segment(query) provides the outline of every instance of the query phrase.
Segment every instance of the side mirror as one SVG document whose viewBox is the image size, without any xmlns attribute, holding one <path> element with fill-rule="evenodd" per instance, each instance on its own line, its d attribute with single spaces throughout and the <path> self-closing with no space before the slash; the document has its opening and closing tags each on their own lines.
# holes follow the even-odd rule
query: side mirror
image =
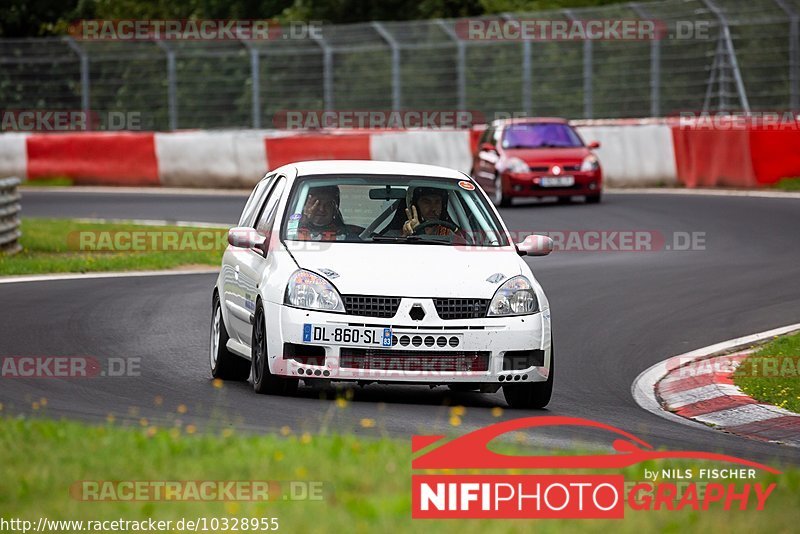
<svg viewBox="0 0 800 534">
<path fill-rule="evenodd" d="M 589 149 L 597 149 L 601 146 L 599 141 L 592 141 L 587 145 Z"/>
<path fill-rule="evenodd" d="M 517 246 L 518 253 L 522 256 L 528 255 L 533 256 L 544 256 L 548 255 L 553 251 L 554 243 L 550 237 L 536 234 L 528 236 L 520 243 Z"/>
<path fill-rule="evenodd" d="M 495 146 L 491 143 L 483 143 L 479 145 L 479 150 L 482 151 L 496 152 L 496 150 Z"/>
<path fill-rule="evenodd" d="M 254 228 L 246 227 L 233 227 L 228 232 L 228 243 L 233 247 L 249 249 L 256 249 L 260 251 L 264 254 L 267 248 L 267 238 L 257 232 Z"/>
</svg>

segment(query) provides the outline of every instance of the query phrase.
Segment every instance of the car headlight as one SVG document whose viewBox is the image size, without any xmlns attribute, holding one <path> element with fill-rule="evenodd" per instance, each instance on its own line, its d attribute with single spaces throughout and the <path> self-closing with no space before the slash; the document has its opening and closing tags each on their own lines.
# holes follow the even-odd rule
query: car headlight
<svg viewBox="0 0 800 534">
<path fill-rule="evenodd" d="M 506 281 L 496 292 L 490 304 L 487 316 L 500 316 L 523 315 L 531 314 L 538 311 L 538 300 L 530 282 L 525 276 L 516 276 Z"/>
<path fill-rule="evenodd" d="M 509 172 L 514 173 L 526 173 L 530 172 L 530 168 L 524 161 L 519 158 L 515 157 L 510 157 L 506 162 L 506 168 Z"/>
<path fill-rule="evenodd" d="M 580 169 L 582 172 L 586 172 L 595 171 L 599 169 L 599 161 L 597 157 L 593 155 L 588 155 L 583 161 Z"/>
<path fill-rule="evenodd" d="M 345 312 L 342 299 L 335 287 L 324 278 L 314 273 L 302 269 L 293 273 L 289 280 L 285 295 L 285 303 L 298 308 L 337 312 Z"/>
</svg>

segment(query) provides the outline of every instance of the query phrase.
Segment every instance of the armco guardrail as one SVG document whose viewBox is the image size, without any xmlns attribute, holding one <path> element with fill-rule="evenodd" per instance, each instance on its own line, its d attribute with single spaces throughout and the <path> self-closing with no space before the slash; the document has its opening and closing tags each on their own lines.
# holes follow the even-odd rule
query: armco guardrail
<svg viewBox="0 0 800 534">
<path fill-rule="evenodd" d="M 148 130 L 244 128 L 276 128 L 276 118 L 288 110 L 473 110 L 491 119 L 495 113 L 519 113 L 530 116 L 564 116 L 583 119 L 664 116 L 691 110 L 797 110 L 800 106 L 800 6 L 798 0 L 659 0 L 650 2 L 616 2 L 612 5 L 444 20 L 375 21 L 343 25 L 323 24 L 299 38 L 257 40 L 197 39 L 154 41 L 110 38 L 86 39 L 63 37 L 0 40 L 0 99 L 5 110 L 82 110 L 103 128 L 113 128 L 114 117 Z M 609 31 L 608 38 L 579 40 L 587 24 L 627 26 L 637 20 L 656 25 L 657 33 L 634 41 Z M 490 2 L 496 6 L 602 2 Z M 519 25 L 536 21 L 537 31 L 521 31 Z M 531 35 L 531 39 L 513 37 L 503 29 Z M 550 31 L 559 25 L 568 39 Z"/>
<path fill-rule="evenodd" d="M 8 178 L 4 179 L 0 179 L 0 253 L 12 254 L 21 251 L 21 246 L 18 239 L 21 237 L 19 213 L 21 210 L 20 200 L 21 196 L 17 188 L 20 183 L 20 178 Z"/>
</svg>

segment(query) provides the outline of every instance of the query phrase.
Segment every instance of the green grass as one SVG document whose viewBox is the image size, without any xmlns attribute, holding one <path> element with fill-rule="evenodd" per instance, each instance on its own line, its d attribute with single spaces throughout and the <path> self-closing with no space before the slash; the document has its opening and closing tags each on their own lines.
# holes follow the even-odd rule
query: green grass
<svg viewBox="0 0 800 534">
<path fill-rule="evenodd" d="M 33 180 L 27 180 L 22 183 L 23 186 L 30 187 L 62 187 L 74 185 L 74 181 L 71 177 L 61 176 L 59 177 L 40 178 Z"/>
<path fill-rule="evenodd" d="M 42 274 L 47 273 L 82 272 L 168 269 L 193 265 L 219 266 L 224 248 L 226 231 L 222 229 L 198 229 L 163 226 L 145 226 L 129 224 L 104 224 L 80 222 L 62 219 L 38 219 L 24 218 L 21 225 L 23 251 L 13 256 L 0 256 L 0 275 Z M 148 232 L 148 236 L 160 236 L 164 232 L 180 232 L 182 236 L 190 232 L 186 250 L 150 250 L 130 251 L 126 250 L 108 251 L 114 248 L 113 242 L 102 242 L 98 231 L 123 233 L 105 235 L 128 236 L 128 232 L 143 231 Z M 92 248 L 92 240 L 86 240 L 81 247 L 81 236 L 98 237 Z M 214 242 L 210 245 L 195 238 L 201 231 L 205 239 Z M 124 248 L 127 241 L 120 241 Z"/>
<path fill-rule="evenodd" d="M 734 381 L 736 385 L 749 395 L 758 400 L 800 413 L 800 333 L 792 335 L 780 337 L 767 344 L 746 359 L 734 374 Z"/>
<path fill-rule="evenodd" d="M 780 189 L 786 191 L 800 191 L 800 177 L 795 177 L 791 178 L 784 178 L 774 185 L 775 188 Z"/>
<path fill-rule="evenodd" d="M 449 520 L 411 520 L 410 439 L 360 437 L 353 435 L 290 435 L 240 436 L 228 430 L 189 435 L 183 430 L 148 427 L 93 426 L 72 422 L 0 417 L 0 465 L 4 466 L 0 483 L 0 517 L 36 520 L 43 515 L 52 519 L 96 520 L 121 519 L 132 520 L 152 519 L 278 517 L 282 532 L 456 532 L 460 534 L 492 532 L 607 532 L 609 528 L 623 532 L 740 531 L 794 532 L 799 519 L 797 503 L 800 498 L 800 470 L 795 469 L 779 475 L 763 474 L 758 482 L 778 484 L 764 511 L 725 511 L 713 506 L 709 511 L 625 511 L 625 521 L 573 520 L 507 521 Z M 212 502 L 86 502 L 70 497 L 70 489 L 75 482 L 102 480 L 176 481 L 231 480 L 323 481 L 325 488 L 322 501 Z M 681 468 L 702 466 L 699 462 L 673 461 L 656 464 L 649 462 L 647 467 Z M 643 465 L 625 469 L 626 481 L 642 480 Z M 513 450 L 530 455 L 533 451 L 515 443 Z"/>
</svg>

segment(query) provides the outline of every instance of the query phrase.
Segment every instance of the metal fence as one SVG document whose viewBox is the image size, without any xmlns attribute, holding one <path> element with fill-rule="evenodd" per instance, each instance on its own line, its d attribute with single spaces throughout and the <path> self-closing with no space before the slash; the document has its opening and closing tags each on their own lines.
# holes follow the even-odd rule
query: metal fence
<svg viewBox="0 0 800 534">
<path fill-rule="evenodd" d="M 20 195 L 17 189 L 20 183 L 19 178 L 8 178 L 4 179 L 0 179 L 0 254 L 12 254 L 20 251 L 19 239 L 22 235 L 19 229 L 20 223 L 18 215 L 21 209 L 19 201 Z"/>
<path fill-rule="evenodd" d="M 504 113 L 566 117 L 575 119 L 663 116 L 686 110 L 800 110 L 800 0 L 666 0 L 657 2 L 620 4 L 599 8 L 502 15 L 507 18 L 526 17 L 541 20 L 655 19 L 666 24 L 671 36 L 660 40 L 506 41 L 462 40 L 457 32 L 459 20 L 366 23 L 323 26 L 321 39 L 256 42 L 222 41 L 145 42 L 77 41 L 67 38 L 0 40 L 0 109 L 84 110 L 107 118 L 111 112 L 138 116 L 134 129 L 165 130 L 192 128 L 270 128 L 277 113 L 287 110 L 437 109 L 478 111 L 488 118 Z M 707 28 L 707 34 L 676 39 L 677 31 L 688 26 Z"/>
</svg>

